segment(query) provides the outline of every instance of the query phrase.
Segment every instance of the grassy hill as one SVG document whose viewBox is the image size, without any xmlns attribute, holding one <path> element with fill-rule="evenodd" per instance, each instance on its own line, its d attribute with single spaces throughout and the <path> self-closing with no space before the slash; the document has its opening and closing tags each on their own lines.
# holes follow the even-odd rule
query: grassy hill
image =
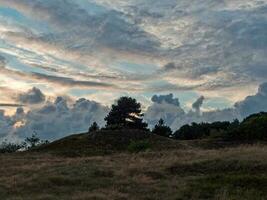
<svg viewBox="0 0 267 200">
<path fill-rule="evenodd" d="M 176 141 L 167 138 L 152 134 L 148 132 L 137 130 L 112 130 L 114 131 L 106 130 L 102 130 L 90 134 L 86 133 L 75 135 L 70 136 L 46 145 L 33 149 L 33 151 L 43 152 L 61 155 L 70 156 L 83 156 L 102 155 L 115 153 L 122 152 L 129 150 L 131 144 L 141 142 L 145 143 L 147 149 L 157 151 L 170 149 L 174 149 L 185 148 L 186 145 L 180 144 Z"/>
<path fill-rule="evenodd" d="M 245 200 L 261 200 L 266 199 L 267 193 L 267 145 L 263 144 L 240 145 L 234 144 L 226 144 L 219 141 L 212 140 L 176 141 L 134 130 L 125 130 L 121 131 L 102 131 L 91 134 L 82 134 L 70 136 L 27 152 L 20 152 L 12 154 L 0 154 L 0 199 L 23 200 L 34 199 L 39 200 L 58 200 L 62 199 L 71 200 L 103 199 L 138 200 L 171 199 L 183 200 L 190 199 Z M 144 142 L 148 147 L 145 152 L 133 153 L 129 152 L 129 145 Z"/>
</svg>

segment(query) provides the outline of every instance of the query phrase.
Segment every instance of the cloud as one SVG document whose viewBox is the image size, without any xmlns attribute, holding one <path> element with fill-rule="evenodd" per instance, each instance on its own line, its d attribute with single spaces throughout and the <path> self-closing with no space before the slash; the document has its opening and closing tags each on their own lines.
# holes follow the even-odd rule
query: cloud
<svg viewBox="0 0 267 200">
<path fill-rule="evenodd" d="M 14 117 L 19 115 L 19 114 L 24 116 L 20 118 L 16 118 L 16 121 L 21 121 L 21 126 L 16 128 L 13 134 L 18 138 L 22 139 L 36 132 L 40 138 L 44 139 L 53 140 L 75 133 L 86 132 L 89 126 L 95 121 L 101 126 L 105 125 L 104 124 L 104 118 L 108 112 L 108 108 L 99 104 L 95 102 L 84 99 L 78 99 L 74 104 L 68 105 L 66 99 L 62 97 L 57 97 L 54 102 L 48 102 L 44 105 L 38 108 L 31 109 L 30 111 L 24 114 L 23 110 L 18 110 Z"/>
<path fill-rule="evenodd" d="M 37 73 L 31 73 L 32 77 L 36 78 L 38 80 L 45 80 L 45 81 L 61 85 L 61 86 L 76 87 L 80 87 L 97 88 L 100 87 L 98 88 L 112 89 L 110 88 L 116 89 L 116 86 L 112 84 L 100 82 L 90 81 L 82 81 L 71 79 L 73 78 L 64 77 L 49 75 Z"/>
<path fill-rule="evenodd" d="M 198 114 L 200 111 L 200 109 L 203 104 L 204 100 L 205 100 L 204 96 L 202 96 L 196 100 L 192 105 L 192 107 Z"/>
<path fill-rule="evenodd" d="M 10 117 L 6 116 L 5 117 L 5 112 L 2 110 L 0 110 L 0 139 L 8 135 L 8 134 L 12 134 L 13 130 L 14 130 L 13 125 L 12 119 Z"/>
<path fill-rule="evenodd" d="M 19 104 L 12 104 L 4 103 L 0 103 L 0 107 L 21 107 L 25 105 Z"/>
<path fill-rule="evenodd" d="M 235 108 L 238 110 L 242 117 L 246 117 L 251 114 L 261 112 L 266 112 L 267 110 L 267 83 L 262 83 L 264 84 L 261 84 L 258 90 L 257 94 L 254 94 L 256 95 L 246 97 L 245 100 L 239 102 L 235 104 Z"/>
<path fill-rule="evenodd" d="M 0 138 L 22 139 L 30 135 L 34 132 L 37 132 L 42 139 L 54 140 L 66 136 L 70 134 L 83 132 L 87 130 L 91 123 L 95 121 L 101 126 L 105 126 L 104 118 L 109 111 L 109 108 L 96 102 L 81 98 L 73 102 L 69 101 L 69 103 L 65 97 L 58 97 L 53 101 L 47 101 L 37 107 L 30 108 L 26 113 L 23 108 L 19 107 L 14 115 L 10 116 L 6 116 L 4 111 L 0 111 Z M 235 118 L 241 120 L 251 114 L 263 111 L 267 111 L 267 83 L 264 83 L 259 86 L 258 92 L 254 96 L 249 96 L 242 101 L 236 103 L 233 107 L 219 110 L 206 111 L 200 110 L 204 100 L 203 96 L 199 97 L 192 105 L 193 110 L 185 111 L 180 105 L 179 99 L 174 97 L 173 94 L 165 95 L 154 95 L 151 99 L 152 104 L 146 109 L 144 119 L 148 122 L 150 127 L 153 127 L 161 118 L 175 131 L 183 125 L 195 122 L 199 123 L 204 122 L 227 121 L 233 121 Z"/>
<path fill-rule="evenodd" d="M 202 96 L 195 101 L 192 105 L 193 110 L 187 112 L 182 109 L 179 104 L 174 104 L 171 100 L 167 101 L 163 100 L 167 97 L 167 99 L 174 99 L 173 95 L 161 96 L 153 96 L 157 98 L 152 99 L 153 104 L 148 108 L 145 114 L 145 119 L 149 122 L 151 126 L 155 125 L 157 121 L 161 118 L 165 120 L 168 125 L 175 130 L 179 128 L 183 125 L 188 124 L 195 122 L 199 123 L 202 122 L 228 121 L 232 121 L 235 119 L 241 120 L 250 115 L 255 113 L 267 111 L 267 83 L 264 83 L 259 86 L 258 92 L 254 95 L 246 97 L 243 101 L 235 103 L 233 107 L 219 110 L 205 111 L 201 112 L 201 107 L 203 103 L 205 98 Z"/>
<path fill-rule="evenodd" d="M 245 85 L 253 86 L 266 80 L 266 26 L 267 22 L 265 17 L 267 2 L 250 0 L 234 2 L 209 0 L 201 3 L 196 0 L 190 1 L 162 0 L 138 0 L 116 1 L 104 0 L 80 1 L 60 0 L 56 1 L 12 0 L 0 0 L 2 4 L 14 9 L 31 22 L 33 26 L 27 26 L 29 30 L 25 30 L 27 22 L 20 22 L 21 28 L 18 30 L 14 28 L 8 31 L 3 31 L 2 39 L 10 45 L 15 46 L 19 49 L 29 50 L 38 54 L 38 59 L 24 58 L 24 62 L 36 64 L 36 68 L 50 71 L 48 75 L 74 79 L 75 74 L 86 76 L 93 82 L 101 82 L 118 85 L 132 84 L 128 89 L 138 85 L 146 85 L 148 81 L 153 87 L 140 87 L 137 91 L 141 92 L 145 91 L 166 92 L 185 90 L 193 90 L 199 92 L 211 92 L 216 93 L 227 88 L 232 88 L 228 95 L 233 94 L 233 88 L 239 86 L 241 90 L 246 91 Z M 152 63 L 156 69 L 144 77 L 141 69 L 137 67 L 130 74 L 126 65 L 117 65 L 126 61 L 136 62 L 147 66 Z M 189 83 L 192 81 L 199 82 L 192 87 L 184 87 L 183 82 Z M 59 62 L 57 67 L 43 67 L 54 61 Z M 56 59 L 48 61 L 44 59 L 53 55 Z M 66 68 L 72 69 L 74 73 L 70 73 Z M 163 82 L 161 86 L 152 83 Z M 62 70 L 55 71 L 60 65 Z M 162 69 L 158 70 L 163 64 L 166 64 Z M 40 60 L 46 64 L 41 66 Z M 44 24 L 46 28 L 41 28 Z M 65 61 L 63 65 L 61 61 Z"/>
<path fill-rule="evenodd" d="M 185 112 L 173 97 L 156 96 L 150 110 L 153 115 L 166 117 L 170 124 L 182 124 L 194 120 L 199 121 L 203 120 L 222 119 L 244 116 L 256 111 L 265 110 L 265 99 L 261 92 L 244 100 L 244 97 L 254 92 L 255 86 L 266 81 L 267 77 L 267 63 L 266 59 L 267 45 L 267 20 L 266 16 L 267 6 L 266 0 L 226 0 L 222 1 L 176 0 L 92 0 L 88 1 L 80 0 L 75 1 L 67 0 L 0 0 L 1 8 L 6 7 L 7 11 L 0 13 L 0 89 L 5 95 L 1 95 L 1 102 L 5 104 L 17 99 L 15 94 L 26 88 L 39 87 L 45 88 L 50 94 L 58 92 L 80 97 L 87 94 L 110 104 L 114 100 L 102 96 L 120 96 L 121 94 L 135 92 L 137 99 L 152 93 L 170 92 L 189 91 L 202 94 L 207 98 L 214 97 L 223 98 L 225 102 L 232 102 L 241 101 L 231 108 L 218 111 L 197 113 L 198 107 L 189 112 Z M 55 106 L 47 105 L 43 112 L 53 111 Z M 164 113 L 165 106 L 171 117 Z M 7 86 L 13 90 L 8 92 Z M 205 103 L 209 104 L 212 100 Z"/>
<path fill-rule="evenodd" d="M 151 98 L 152 104 L 152 105 L 148 107 L 146 112 L 145 113 L 144 119 L 148 122 L 151 127 L 158 122 L 159 119 L 164 119 L 168 125 L 171 125 L 176 118 L 184 115 L 185 114 L 184 110 L 180 107 L 180 103 L 178 98 L 174 98 L 172 93 L 168 95 L 158 95 L 160 96 L 155 95 Z"/>
<path fill-rule="evenodd" d="M 29 90 L 25 93 L 23 93 L 18 95 L 18 100 L 24 104 L 37 104 L 41 103 L 45 101 L 45 95 L 43 94 L 41 90 L 35 87 L 33 87 L 33 88 Z"/>
<path fill-rule="evenodd" d="M 154 95 L 151 99 L 151 101 L 155 103 L 161 104 L 161 103 L 165 102 L 169 104 L 171 104 L 178 107 L 180 106 L 179 99 L 177 98 L 173 98 L 173 94 L 168 94 L 170 95 L 158 95 L 160 96 Z"/>
<path fill-rule="evenodd" d="M 2 0 L 2 3 L 15 8 L 28 15 L 36 16 L 40 19 L 44 20 L 50 23 L 55 29 L 59 29 L 60 35 L 56 34 L 44 35 L 41 40 L 56 42 L 63 45 L 67 49 L 83 51 L 88 50 L 89 52 L 89 47 L 103 46 L 109 48 L 120 50 L 142 51 L 145 52 L 155 51 L 159 44 L 152 36 L 145 32 L 133 23 L 130 23 L 124 19 L 121 13 L 111 10 L 105 8 L 89 2 L 86 3 L 86 7 L 82 7 L 77 3 L 67 0 L 60 0 L 56 1 L 49 0 L 45 1 L 21 0 L 11 0 L 7 2 Z M 77 39 L 84 42 L 77 46 Z M 93 13 L 95 8 L 101 10 L 101 11 Z M 66 45 L 66 39 L 70 43 Z"/>
<path fill-rule="evenodd" d="M 31 81 L 35 80 L 35 81 L 48 83 L 71 88 L 79 87 L 88 88 L 102 88 L 107 90 L 114 89 L 119 89 L 115 85 L 108 83 L 92 81 L 80 80 L 76 80 L 72 78 L 68 77 L 44 74 L 36 72 L 25 72 L 14 70 L 7 68 L 6 67 L 6 61 L 4 57 L 0 57 L 0 72 L 1 72 L 3 76 L 4 74 L 13 77 L 21 79 L 25 79 L 29 81 Z"/>
</svg>

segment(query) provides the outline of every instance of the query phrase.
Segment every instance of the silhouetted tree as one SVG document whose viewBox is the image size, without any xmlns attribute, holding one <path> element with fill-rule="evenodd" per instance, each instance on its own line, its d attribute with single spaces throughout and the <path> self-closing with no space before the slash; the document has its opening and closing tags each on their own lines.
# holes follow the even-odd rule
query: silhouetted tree
<svg viewBox="0 0 267 200">
<path fill-rule="evenodd" d="M 229 131 L 227 135 L 227 138 L 233 140 L 244 140 L 248 141 L 263 140 L 267 140 L 267 114 L 266 112 L 262 112 L 260 113 L 251 115 L 245 119 L 237 126 Z"/>
<path fill-rule="evenodd" d="M 89 133 L 91 133 L 99 130 L 100 129 L 97 123 L 95 121 L 89 128 Z"/>
<path fill-rule="evenodd" d="M 231 123 L 229 122 L 214 122 L 212 123 L 204 123 L 196 124 L 198 123 L 193 123 L 190 125 L 185 125 L 183 126 L 173 134 L 175 139 L 189 140 L 205 138 L 210 137 L 218 137 L 220 136 L 230 129 L 231 125 Z"/>
<path fill-rule="evenodd" d="M 156 124 L 152 131 L 152 133 L 158 135 L 166 137 L 170 137 L 172 133 L 172 131 L 170 127 L 166 125 L 165 124 L 164 120 L 162 119 L 160 119 L 158 123 L 159 124 Z"/>
<path fill-rule="evenodd" d="M 40 139 L 41 138 L 37 137 L 37 134 L 33 134 L 31 137 L 27 137 L 25 140 L 26 143 L 29 144 L 29 148 L 32 148 L 38 146 L 40 143 Z"/>
<path fill-rule="evenodd" d="M 116 128 L 114 129 L 123 128 L 127 128 L 136 129 L 147 130 L 147 123 L 144 123 L 142 117 L 144 116 L 141 112 L 141 104 L 136 101 L 136 99 L 129 97 L 121 97 L 117 102 L 117 104 L 112 105 L 112 108 L 109 114 L 105 117 L 106 125 L 107 128 Z"/>
</svg>

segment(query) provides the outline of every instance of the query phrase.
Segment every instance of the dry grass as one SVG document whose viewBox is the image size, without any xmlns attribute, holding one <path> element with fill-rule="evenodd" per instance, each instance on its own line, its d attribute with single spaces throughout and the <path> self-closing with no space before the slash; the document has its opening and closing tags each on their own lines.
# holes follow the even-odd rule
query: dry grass
<svg viewBox="0 0 267 200">
<path fill-rule="evenodd" d="M 240 147 L 208 150 L 197 148 L 182 149 L 161 151 L 153 151 L 136 154 L 121 153 L 103 156 L 81 157 L 70 158 L 41 153 L 23 153 L 0 155 L 0 199 L 22 200 L 27 199 L 68 199 L 72 200 L 93 199 L 136 199 L 140 200 L 145 199 L 216 199 L 220 200 L 243 199 L 256 199 L 254 200 L 266 199 L 267 193 L 267 146 L 263 145 L 239 146 Z"/>
</svg>

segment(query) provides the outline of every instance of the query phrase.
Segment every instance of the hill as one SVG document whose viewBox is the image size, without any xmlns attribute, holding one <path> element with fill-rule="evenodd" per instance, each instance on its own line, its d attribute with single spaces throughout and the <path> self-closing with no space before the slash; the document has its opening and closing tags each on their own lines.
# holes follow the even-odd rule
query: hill
<svg viewBox="0 0 267 200">
<path fill-rule="evenodd" d="M 82 156 L 99 155 L 110 154 L 118 152 L 124 152 L 129 150 L 130 146 L 135 144 L 142 143 L 147 146 L 145 148 L 155 151 L 159 151 L 163 150 L 174 149 L 187 148 L 183 144 L 176 141 L 168 138 L 155 135 L 145 131 L 135 130 L 101 130 L 90 134 L 88 133 L 84 133 L 70 136 L 51 143 L 46 145 L 41 146 L 32 150 L 36 152 L 42 152 L 70 156 Z"/>
<path fill-rule="evenodd" d="M 263 143 L 243 144 L 239 142 L 230 142 L 221 140 L 209 139 L 182 141 L 174 140 L 137 130 L 125 130 L 115 131 L 101 130 L 90 134 L 86 133 L 73 135 L 51 143 L 27 151 L 10 154 L 0 154 L 0 199 L 23 200 L 33 199 L 40 200 L 104 200 L 108 199 L 113 200 L 151 200 L 163 199 L 170 200 L 203 199 L 232 200 L 238 199 L 251 200 L 261 200 L 266 199 L 267 193 L 267 145 Z M 131 152 L 131 146 L 145 151 Z"/>
<path fill-rule="evenodd" d="M 200 199 L 235 200 L 239 199 L 246 200 L 262 200 L 266 199 L 267 193 L 267 145 L 249 145 L 232 148 L 214 149 L 191 148 L 191 144 L 186 148 L 176 149 L 171 149 L 158 151 L 152 150 L 135 154 L 125 152 L 123 153 L 119 152 L 108 155 L 104 155 L 75 157 L 69 157 L 46 153 L 54 151 L 60 152 L 57 144 L 61 143 L 61 148 L 65 145 L 76 146 L 69 143 L 74 137 L 78 145 L 80 139 L 89 137 L 83 134 L 76 136 L 72 136 L 38 149 L 38 152 L 22 152 L 11 154 L 0 154 L 0 199 L 21 200 L 35 199 L 36 200 L 101 200 L 153 200 L 161 199 L 172 200 Z"/>
</svg>

